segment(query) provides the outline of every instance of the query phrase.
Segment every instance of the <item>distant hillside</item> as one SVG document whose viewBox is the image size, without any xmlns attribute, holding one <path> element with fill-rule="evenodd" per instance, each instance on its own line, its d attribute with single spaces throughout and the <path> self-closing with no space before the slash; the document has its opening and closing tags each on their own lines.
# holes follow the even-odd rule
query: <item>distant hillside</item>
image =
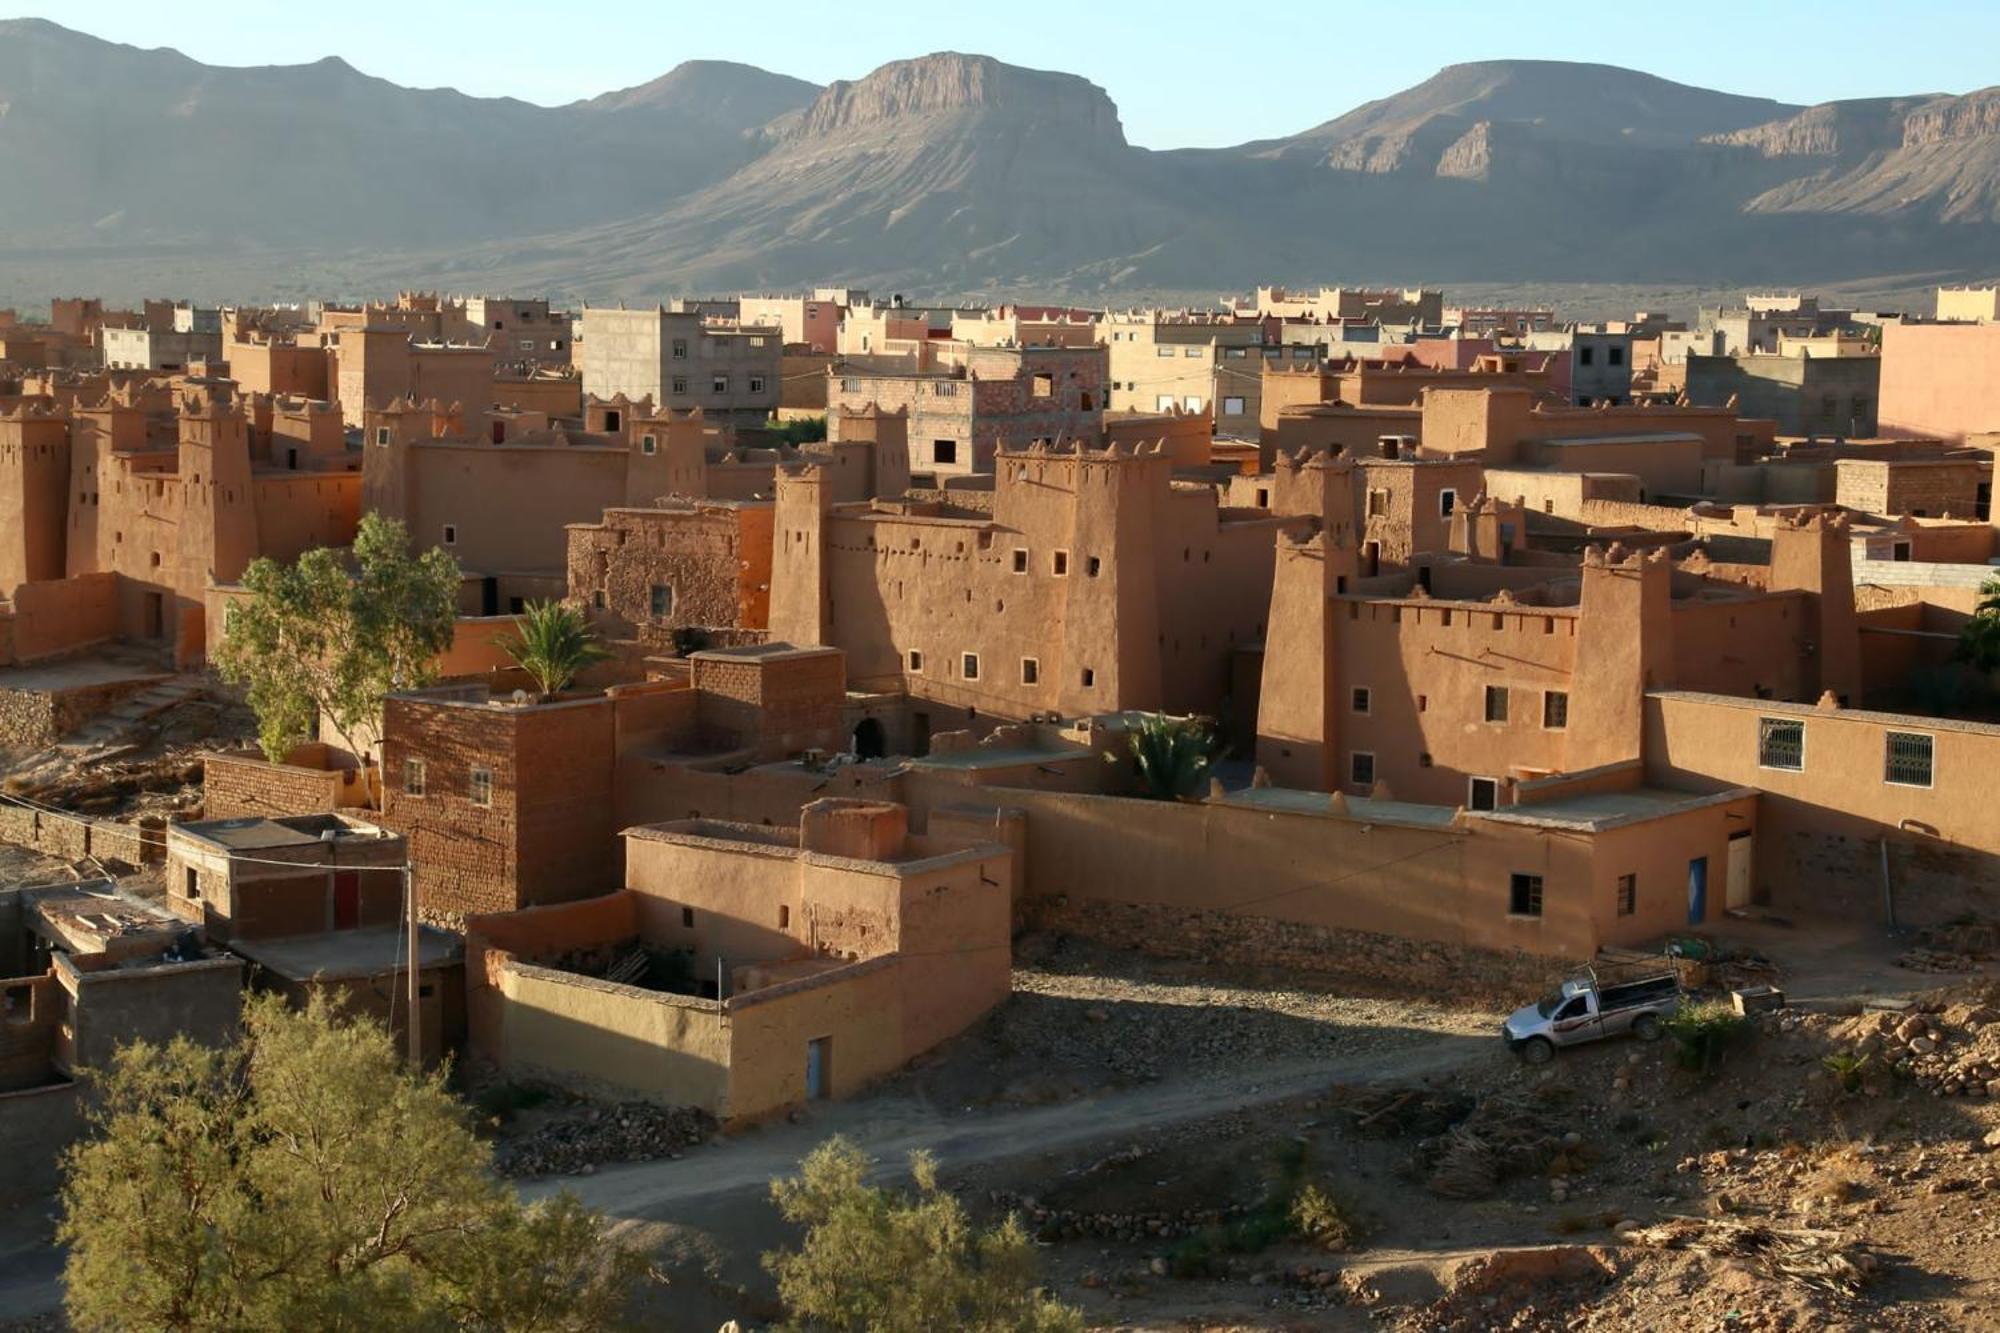
<svg viewBox="0 0 2000 1333">
<path fill-rule="evenodd" d="M 238 257 L 377 288 L 411 282 L 646 300 L 670 292 L 849 281 L 898 291 L 1216 289 L 1273 280 L 1811 282 L 1989 269 L 2000 248 L 2000 90 L 1799 106 L 1694 88 L 1611 66 L 1516 60 L 1466 64 L 1291 136 L 1222 150 L 1146 151 L 1126 142 L 1111 98 L 1088 80 L 953 52 L 900 61 L 824 88 L 742 64 L 691 61 L 650 82 L 558 108 L 396 87 L 331 59 L 307 66 L 227 69 L 96 40 L 39 20 L 0 22 L 0 173 L 0 253 L 40 259 L 65 273 L 126 271 L 140 256 L 199 253 L 205 273 Z"/>
</svg>

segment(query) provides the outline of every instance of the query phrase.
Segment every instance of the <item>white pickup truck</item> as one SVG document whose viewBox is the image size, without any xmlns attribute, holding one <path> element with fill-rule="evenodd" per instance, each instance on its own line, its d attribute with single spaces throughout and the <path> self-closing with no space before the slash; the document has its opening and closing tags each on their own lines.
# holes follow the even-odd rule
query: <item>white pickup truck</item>
<svg viewBox="0 0 2000 1333">
<path fill-rule="evenodd" d="M 1510 1015 L 1502 1025 L 1502 1034 L 1511 1050 L 1528 1063 L 1538 1064 L 1550 1061 L 1558 1047 L 1569 1046 L 1627 1032 L 1648 1042 L 1661 1036 L 1662 1020 L 1680 1006 L 1682 996 L 1677 975 L 1668 971 L 1611 984 L 1601 984 L 1595 976 L 1564 982 L 1557 992 Z"/>
</svg>

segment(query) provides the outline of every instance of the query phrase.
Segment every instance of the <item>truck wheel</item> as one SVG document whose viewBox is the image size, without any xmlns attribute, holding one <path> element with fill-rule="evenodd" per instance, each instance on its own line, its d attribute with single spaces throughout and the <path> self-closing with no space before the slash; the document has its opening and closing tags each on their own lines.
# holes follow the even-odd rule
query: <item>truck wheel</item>
<svg viewBox="0 0 2000 1333">
<path fill-rule="evenodd" d="M 1532 1065 L 1540 1065 L 1548 1062 L 1555 1056 L 1555 1048 L 1552 1042 L 1542 1036 L 1529 1039 L 1520 1046 L 1518 1054 L 1525 1063 Z"/>
<path fill-rule="evenodd" d="M 1658 1015 L 1644 1014 L 1634 1020 L 1631 1031 L 1640 1041 L 1650 1042 L 1658 1040 L 1663 1032 Z"/>
</svg>

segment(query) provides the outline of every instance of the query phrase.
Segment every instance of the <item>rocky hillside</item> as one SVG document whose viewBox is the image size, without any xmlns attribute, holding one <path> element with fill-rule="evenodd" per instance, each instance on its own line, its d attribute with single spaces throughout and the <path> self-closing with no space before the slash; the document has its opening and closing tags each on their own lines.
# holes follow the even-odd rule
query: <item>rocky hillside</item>
<svg viewBox="0 0 2000 1333">
<path fill-rule="evenodd" d="M 0 250 L 84 274 L 167 252 L 274 262 L 354 288 L 414 283 L 546 290 L 563 299 L 653 298 L 667 291 L 845 282 L 929 292 L 1211 290 L 1275 280 L 1735 283 L 1826 282 L 1922 272 L 1978 276 L 2000 251 L 2000 90 L 1800 106 L 1694 88 L 1617 67 L 1518 60 L 1465 64 L 1292 136 L 1218 150 L 1152 152 L 1129 145 L 1107 92 L 1082 78 L 951 52 L 899 62 L 825 88 L 728 62 L 690 62 L 649 83 L 558 108 L 397 87 L 332 60 L 296 67 L 214 69 L 170 51 L 140 51 L 30 20 L 0 23 L 0 172 L 27 187 L 0 192 Z"/>
</svg>

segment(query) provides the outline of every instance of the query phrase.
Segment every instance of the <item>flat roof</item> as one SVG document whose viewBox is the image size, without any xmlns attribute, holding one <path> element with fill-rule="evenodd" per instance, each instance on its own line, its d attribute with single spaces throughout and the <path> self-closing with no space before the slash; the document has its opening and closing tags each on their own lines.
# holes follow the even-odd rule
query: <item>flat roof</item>
<svg viewBox="0 0 2000 1333">
<path fill-rule="evenodd" d="M 1587 445 L 1702 442 L 1703 436 L 1689 432 L 1654 432 L 1650 433 L 1610 434 L 1569 437 L 1532 437 L 1523 442 L 1540 446 L 1563 447 Z"/>
<path fill-rule="evenodd" d="M 404 970 L 405 926 L 387 925 L 270 939 L 231 941 L 230 950 L 289 979 L 372 977 Z M 464 948 L 457 936 L 426 926 L 420 928 L 418 952 L 420 968 L 431 968 L 460 961 Z"/>
<path fill-rule="evenodd" d="M 354 826 L 334 814 L 293 816 L 283 820 L 255 816 L 233 819 L 205 821 L 174 826 L 175 832 L 230 849 L 241 851 L 317 845 L 323 841 L 321 834 L 328 831 L 336 832 L 342 839 L 354 837 L 367 838 L 378 831 L 367 825 Z"/>
<path fill-rule="evenodd" d="M 1064 763 L 1092 758 L 1092 751 L 1077 747 L 1046 748 L 1037 746 L 976 746 L 965 749 L 911 759 L 912 766 L 965 771 L 1014 766 L 1037 762 Z"/>
<path fill-rule="evenodd" d="M 1699 793 L 1642 787 L 1623 791 L 1581 794 L 1491 811 L 1474 812 L 1476 817 L 1496 822 L 1535 825 L 1550 825 L 1599 831 L 1720 804 L 1757 794 L 1754 789 L 1738 787 L 1711 793 Z"/>
<path fill-rule="evenodd" d="M 1345 798 L 1347 817 L 1359 821 L 1448 828 L 1453 825 L 1456 813 L 1454 807 L 1350 796 Z M 1331 794 L 1326 792 L 1276 787 L 1252 787 L 1229 792 L 1217 803 L 1294 813 L 1332 815 Z"/>
</svg>

